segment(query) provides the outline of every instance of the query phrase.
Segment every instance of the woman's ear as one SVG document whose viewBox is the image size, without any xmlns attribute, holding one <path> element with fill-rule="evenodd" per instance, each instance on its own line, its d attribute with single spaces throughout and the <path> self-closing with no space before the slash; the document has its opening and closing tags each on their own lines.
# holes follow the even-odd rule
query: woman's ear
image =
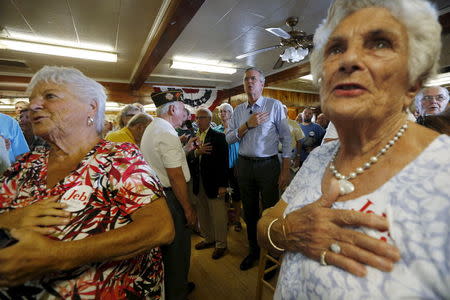
<svg viewBox="0 0 450 300">
<path fill-rule="evenodd" d="M 98 109 L 98 105 L 96 101 L 95 100 L 91 100 L 89 104 L 91 110 L 94 114 L 95 116 L 96 114 Z"/>
<path fill-rule="evenodd" d="M 411 97 L 409 98 L 414 98 L 418 92 L 419 92 L 423 85 L 423 83 L 422 81 L 418 81 L 418 82 L 409 88 L 407 92 L 407 96 Z"/>
<path fill-rule="evenodd" d="M 418 81 L 417 83 L 413 85 L 407 90 L 406 94 L 405 101 L 403 109 L 404 111 L 411 106 L 412 102 L 413 102 L 416 95 L 420 90 L 422 87 L 422 81 Z"/>
</svg>

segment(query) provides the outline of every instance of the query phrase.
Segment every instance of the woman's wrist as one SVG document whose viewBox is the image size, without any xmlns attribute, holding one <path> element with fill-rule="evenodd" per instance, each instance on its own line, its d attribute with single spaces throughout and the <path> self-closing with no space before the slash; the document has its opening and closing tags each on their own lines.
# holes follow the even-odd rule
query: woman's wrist
<svg viewBox="0 0 450 300">
<path fill-rule="evenodd" d="M 271 220 L 267 228 L 267 239 L 272 248 L 284 253 L 285 249 L 284 245 L 285 239 L 285 235 L 284 233 L 285 231 L 283 223 L 283 218 L 276 218 L 272 220 Z"/>
</svg>

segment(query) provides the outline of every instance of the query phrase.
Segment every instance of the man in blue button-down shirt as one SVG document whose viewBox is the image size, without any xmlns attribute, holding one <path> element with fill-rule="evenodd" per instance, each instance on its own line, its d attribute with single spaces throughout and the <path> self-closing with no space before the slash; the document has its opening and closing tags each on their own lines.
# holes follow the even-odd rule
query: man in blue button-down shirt
<svg viewBox="0 0 450 300">
<path fill-rule="evenodd" d="M 247 102 L 238 105 L 234 111 L 229 130 L 226 135 L 226 139 L 229 144 L 240 141 L 239 156 L 237 165 L 238 171 L 238 182 L 240 187 L 249 244 L 249 254 L 242 262 L 240 266 L 241 270 L 246 270 L 252 267 L 259 257 L 259 248 L 257 244 L 256 225 L 260 216 L 259 199 L 260 194 L 263 210 L 273 206 L 279 199 L 279 189 L 285 189 L 289 176 L 289 167 L 291 154 L 290 143 L 290 133 L 289 128 L 282 104 L 280 101 L 262 96 L 265 79 L 263 73 L 254 67 L 246 70 L 244 78 L 244 88 L 248 98 Z M 282 158 L 281 171 L 278 157 L 278 144 L 282 143 Z"/>
</svg>

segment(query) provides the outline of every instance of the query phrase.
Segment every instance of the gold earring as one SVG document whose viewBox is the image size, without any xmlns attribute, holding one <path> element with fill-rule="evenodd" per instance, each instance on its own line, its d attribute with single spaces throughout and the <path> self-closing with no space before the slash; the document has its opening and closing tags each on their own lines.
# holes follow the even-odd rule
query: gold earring
<svg viewBox="0 0 450 300">
<path fill-rule="evenodd" d="M 87 124 L 88 126 L 92 126 L 94 123 L 94 122 L 93 118 L 89 116 L 87 119 Z"/>
</svg>

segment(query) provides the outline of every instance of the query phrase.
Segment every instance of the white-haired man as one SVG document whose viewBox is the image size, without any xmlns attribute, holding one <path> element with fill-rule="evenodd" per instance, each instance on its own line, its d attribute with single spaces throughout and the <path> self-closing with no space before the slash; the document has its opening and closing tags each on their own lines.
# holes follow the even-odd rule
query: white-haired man
<svg viewBox="0 0 450 300">
<path fill-rule="evenodd" d="M 184 104 L 175 96 L 181 94 L 175 91 L 152 93 L 152 98 L 157 108 L 157 116 L 146 129 L 142 138 L 141 149 L 145 159 L 156 172 L 164 188 L 168 206 L 171 212 L 175 227 L 175 237 L 173 243 L 162 248 L 165 273 L 165 298 L 171 300 L 185 299 L 193 283 L 189 287 L 187 279 L 189 270 L 191 249 L 190 242 L 190 231 L 188 227 L 194 226 L 197 222 L 196 212 L 190 203 L 187 184 L 190 179 L 190 174 L 185 153 L 175 128 L 180 127 L 184 119 L 185 111 Z"/>
<path fill-rule="evenodd" d="M 225 139 L 225 135 L 211 128 L 212 112 L 206 108 L 201 108 L 197 110 L 196 119 L 199 128 L 197 135 L 198 148 L 189 152 L 188 157 L 192 171 L 193 185 L 193 193 L 197 200 L 196 204 L 200 225 L 200 229 L 205 239 L 194 246 L 198 250 L 214 247 L 215 249 L 212 255 L 212 259 L 219 259 L 224 255 L 227 248 L 227 215 L 225 201 L 224 197 L 227 191 L 228 181 L 227 173 L 228 169 L 228 145 Z"/>
<path fill-rule="evenodd" d="M 438 86 L 434 86 L 432 87 L 427 87 L 423 89 L 417 94 L 415 98 L 415 102 L 416 108 L 419 114 L 418 122 L 424 117 L 428 115 L 435 115 L 440 113 L 444 111 L 447 107 L 449 100 L 449 92 L 446 88 Z"/>
<path fill-rule="evenodd" d="M 263 72 L 255 68 L 248 68 L 245 73 L 243 81 L 248 101 L 237 106 L 234 111 L 229 130 L 226 134 L 227 143 L 231 144 L 240 141 L 238 164 L 238 180 L 241 193 L 245 219 L 247 226 L 247 236 L 249 243 L 249 255 L 241 262 L 240 270 L 250 269 L 259 258 L 259 247 L 257 243 L 256 226 L 257 222 L 260 217 L 260 195 L 263 210 L 273 206 L 279 200 L 279 189 L 284 189 L 290 177 L 291 140 L 288 123 L 281 102 L 275 99 L 263 97 L 262 93 L 265 81 Z M 282 147 L 282 164 L 281 169 L 278 157 L 278 145 L 281 141 Z"/>
</svg>

